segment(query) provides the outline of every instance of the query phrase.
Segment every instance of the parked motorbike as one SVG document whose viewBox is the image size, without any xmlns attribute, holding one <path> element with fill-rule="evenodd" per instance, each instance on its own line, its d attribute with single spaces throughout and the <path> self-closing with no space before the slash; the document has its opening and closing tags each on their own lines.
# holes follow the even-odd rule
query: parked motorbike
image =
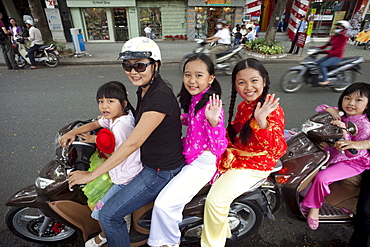
<svg viewBox="0 0 370 247">
<path fill-rule="evenodd" d="M 281 159 L 284 168 L 274 174 L 276 181 L 280 184 L 282 195 L 290 216 L 301 220 L 306 221 L 306 213 L 301 210 L 300 204 L 308 190 L 313 179 L 320 170 L 325 169 L 330 156 L 329 152 L 322 151 L 325 145 L 333 145 L 336 141 L 341 140 L 343 133 L 343 129 L 329 123 L 333 120 L 329 112 L 312 116 L 307 122 L 303 124 L 302 131 L 293 136 L 287 140 L 288 146 L 287 152 Z M 325 201 L 320 209 L 319 216 L 319 220 L 320 224 L 324 223 L 333 224 L 342 224 L 352 222 L 356 207 L 357 199 L 360 189 L 360 184 L 361 176 L 359 175 L 354 177 L 332 183 L 330 186 L 331 193 L 325 197 Z M 347 131 L 353 135 L 357 134 L 357 128 L 355 124 L 350 122 L 347 127 Z M 349 150 L 352 154 L 356 154 L 358 150 Z"/>
<path fill-rule="evenodd" d="M 233 70 L 235 66 L 239 61 L 243 59 L 244 55 L 243 54 L 243 46 L 239 45 L 240 46 L 235 46 L 231 47 L 226 51 L 217 55 L 217 64 L 222 66 L 222 68 L 218 68 L 216 65 L 216 70 L 222 71 L 223 72 L 228 75 L 231 75 Z M 180 61 L 179 66 L 180 73 L 183 73 L 183 67 L 187 59 L 192 56 L 196 54 L 201 53 L 208 54 L 209 52 L 209 43 L 205 42 L 205 40 L 203 39 L 198 39 L 197 42 L 200 45 L 196 48 L 195 48 L 192 54 L 188 54 L 184 56 L 182 60 Z"/>
<path fill-rule="evenodd" d="M 318 55 L 324 53 L 322 49 L 315 48 L 313 49 L 309 49 L 307 53 L 309 55 L 304 61 L 300 62 L 301 65 L 292 67 L 284 74 L 280 80 L 280 86 L 283 91 L 289 93 L 295 92 L 302 87 L 303 83 L 313 86 L 318 86 L 318 83 L 322 77 L 319 69 L 316 63 L 316 58 Z M 357 56 L 355 57 L 351 57 L 343 58 L 341 62 L 335 65 L 328 67 L 328 79 L 330 82 L 329 87 L 336 92 L 340 92 L 344 91 L 346 87 L 352 83 L 354 83 L 356 79 L 357 73 L 360 73 L 360 65 L 365 59 L 361 56 Z"/>
<path fill-rule="evenodd" d="M 58 143 L 60 136 L 77 127 L 88 122 L 77 121 L 62 128 L 58 133 L 56 139 L 56 158 L 47 164 L 41 171 L 34 184 L 17 191 L 5 204 L 9 207 L 5 219 L 7 227 L 16 235 L 28 241 L 46 244 L 52 244 L 70 241 L 79 234 L 85 241 L 102 231 L 97 221 L 91 217 L 91 211 L 87 204 L 87 199 L 82 190 L 78 188 L 71 191 L 68 187 L 68 172 L 75 170 L 87 170 L 89 166 L 89 158 L 95 151 L 95 145 L 75 141 L 68 149 L 61 147 Z M 228 218 L 233 237 L 227 240 L 229 244 L 240 241 L 257 231 L 262 223 L 265 216 L 274 219 L 272 212 L 276 212 L 281 206 L 281 198 L 274 180 L 270 178 L 259 181 L 255 186 L 239 197 L 232 203 Z M 183 212 L 183 221 L 179 224 L 182 234 L 182 243 L 199 242 L 203 224 L 203 213 L 205 200 L 211 185 L 207 184 L 186 206 Z M 134 212 L 131 217 L 131 227 L 130 232 L 131 246 L 140 246 L 146 243 L 149 234 L 153 202 Z M 274 169 L 275 172 L 281 169 L 281 164 Z"/>
<path fill-rule="evenodd" d="M 38 63 L 45 63 L 47 66 L 52 67 L 56 67 L 59 63 L 59 52 L 58 52 L 56 47 L 53 43 L 49 45 L 44 45 L 39 48 L 35 53 L 35 61 Z M 19 67 L 23 67 L 27 64 L 25 63 L 31 64 L 28 56 L 27 51 L 28 51 L 25 45 L 25 41 L 24 37 L 18 36 L 16 39 L 18 45 L 18 49 L 15 49 L 15 59 Z"/>
</svg>

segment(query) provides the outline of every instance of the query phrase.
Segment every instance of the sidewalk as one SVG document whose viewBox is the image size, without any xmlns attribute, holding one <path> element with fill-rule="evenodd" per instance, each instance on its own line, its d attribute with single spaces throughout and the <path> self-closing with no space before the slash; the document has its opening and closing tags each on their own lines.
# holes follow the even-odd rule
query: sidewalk
<svg viewBox="0 0 370 247">
<path fill-rule="evenodd" d="M 124 43 L 97 43 L 89 42 L 85 44 L 85 55 L 80 57 L 68 56 L 61 56 L 60 61 L 60 65 L 86 65 L 109 64 L 114 64 L 121 63 L 121 61 L 117 60 L 119 53 L 121 50 Z M 197 43 L 193 41 L 158 41 L 157 44 L 159 45 L 162 55 L 162 64 L 177 63 L 187 54 L 191 53 L 197 45 Z M 321 41 L 312 41 L 306 44 L 306 48 L 303 52 L 302 56 L 296 55 L 289 55 L 279 58 L 256 58 L 266 63 L 297 63 L 306 57 L 306 51 L 308 47 L 316 47 L 324 44 L 324 42 L 320 40 Z M 363 46 L 359 46 L 347 45 L 345 57 L 356 56 L 364 56 L 366 62 L 370 62 L 370 50 L 364 50 Z M 288 51 L 292 42 L 282 42 L 278 44 L 285 46 L 287 52 Z M 73 50 L 73 43 L 66 43 L 66 50 L 70 48 Z M 2 56 L 0 56 L 0 65 L 4 66 L 5 62 Z"/>
</svg>

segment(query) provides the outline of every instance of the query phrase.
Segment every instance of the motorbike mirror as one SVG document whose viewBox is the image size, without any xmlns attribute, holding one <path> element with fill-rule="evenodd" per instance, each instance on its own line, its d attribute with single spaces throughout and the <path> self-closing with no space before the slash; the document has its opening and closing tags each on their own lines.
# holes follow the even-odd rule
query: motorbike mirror
<svg viewBox="0 0 370 247">
<path fill-rule="evenodd" d="M 350 121 L 349 121 L 347 125 L 347 130 L 350 134 L 354 136 L 357 135 L 358 131 L 358 129 L 355 123 L 354 123 Z"/>
</svg>

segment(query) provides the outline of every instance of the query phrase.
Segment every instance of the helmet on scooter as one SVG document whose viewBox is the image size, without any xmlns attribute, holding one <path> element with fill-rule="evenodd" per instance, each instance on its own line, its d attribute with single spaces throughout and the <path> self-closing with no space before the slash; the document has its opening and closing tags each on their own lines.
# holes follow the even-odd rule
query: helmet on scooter
<svg viewBox="0 0 370 247">
<path fill-rule="evenodd" d="M 25 23 L 33 26 L 34 24 L 32 20 L 26 20 Z"/>
<path fill-rule="evenodd" d="M 342 21 L 337 21 L 335 24 L 335 25 L 340 26 L 341 26 L 346 29 L 349 29 L 351 26 L 349 22 L 345 20 L 340 20 Z"/>
<path fill-rule="evenodd" d="M 118 60 L 140 59 L 146 58 L 151 59 L 155 61 L 161 62 L 161 55 L 160 50 L 157 44 L 152 40 L 148 38 L 144 37 L 137 37 L 132 39 L 131 39 L 124 44 L 120 53 L 119 56 Z"/>
</svg>

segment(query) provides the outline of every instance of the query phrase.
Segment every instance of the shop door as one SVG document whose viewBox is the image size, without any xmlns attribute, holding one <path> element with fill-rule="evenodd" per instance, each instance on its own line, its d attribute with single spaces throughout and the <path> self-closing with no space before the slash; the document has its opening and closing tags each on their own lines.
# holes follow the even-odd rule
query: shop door
<svg viewBox="0 0 370 247">
<path fill-rule="evenodd" d="M 155 39 L 162 39 L 162 33 L 161 12 L 161 8 L 157 7 L 159 8 L 140 8 L 140 31 L 141 35 L 145 37 L 146 36 L 144 30 L 147 25 L 147 24 L 151 24 L 150 28 L 151 28 Z"/>
<path fill-rule="evenodd" d="M 89 41 L 97 41 L 110 40 L 112 39 L 112 35 L 109 26 L 112 25 L 110 20 L 111 20 L 111 16 L 110 9 L 102 8 L 83 8 L 83 13 L 85 21 L 86 31 L 87 37 L 85 38 Z"/>
<path fill-rule="evenodd" d="M 115 33 L 116 35 L 116 41 L 126 41 L 129 39 L 128 34 L 128 28 L 127 15 L 126 8 L 113 8 Z"/>
<path fill-rule="evenodd" d="M 234 14 L 235 8 L 225 7 L 212 7 L 208 8 L 202 7 L 196 7 L 196 24 L 197 36 L 200 38 L 205 36 L 205 35 L 209 37 L 214 35 L 217 31 L 216 28 L 216 24 L 218 19 L 224 19 L 226 20 L 230 30 L 231 31 L 234 26 Z"/>
</svg>

